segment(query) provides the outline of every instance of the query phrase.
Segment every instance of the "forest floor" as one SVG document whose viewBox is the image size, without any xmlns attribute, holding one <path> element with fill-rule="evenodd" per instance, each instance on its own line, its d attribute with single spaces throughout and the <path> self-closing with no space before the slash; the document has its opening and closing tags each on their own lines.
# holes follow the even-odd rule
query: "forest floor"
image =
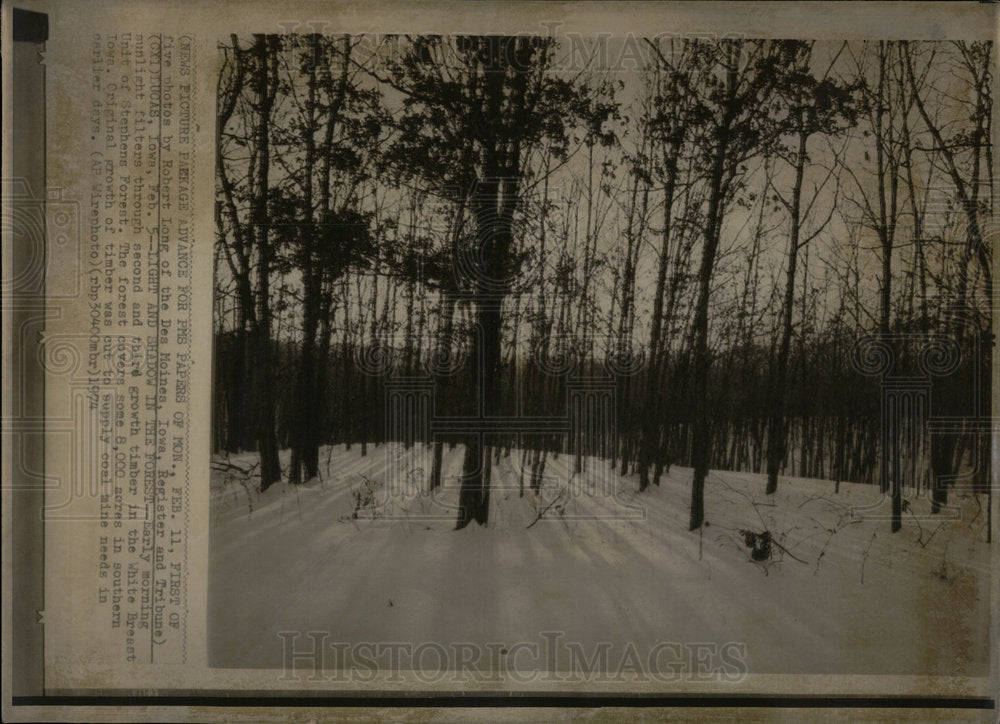
<svg viewBox="0 0 1000 724">
<path fill-rule="evenodd" d="M 557 654 L 555 669 L 565 669 L 569 648 L 579 645 L 587 658 L 604 647 L 610 664 L 635 668 L 629 646 L 641 662 L 669 666 L 670 652 L 704 645 L 711 654 L 731 645 L 721 671 L 746 666 L 751 673 L 985 676 L 988 669 L 989 567 L 985 499 L 955 491 L 947 514 L 930 517 L 927 497 L 908 491 L 903 529 L 894 535 L 876 487 L 847 483 L 781 477 L 777 494 L 766 497 L 763 475 L 712 471 L 706 482 L 706 524 L 700 533 L 687 531 L 691 469 L 674 467 L 659 486 L 638 494 L 636 476 L 619 477 L 604 462 L 588 459 L 583 475 L 570 476 L 574 460 L 567 456 L 549 457 L 542 491 L 519 496 L 521 455 L 515 450 L 494 466 L 491 526 L 453 531 L 463 449 L 444 450 L 444 483 L 435 496 L 387 489 L 390 467 L 421 488 L 430 469 L 430 449 L 380 446 L 322 449 L 322 478 L 297 487 L 279 482 L 262 494 L 240 473 L 212 470 L 208 654 L 212 666 L 281 668 L 286 644 L 279 632 L 301 632 L 296 649 L 310 648 L 307 632 L 324 632 L 330 642 L 434 642 L 451 651 L 464 642 L 488 651 L 490 642 L 502 642 L 505 651 L 521 641 L 519 668 L 546 668 L 546 652 Z M 247 453 L 229 461 L 250 468 L 257 456 Z M 441 650 L 429 650 L 421 666 L 436 666 Z M 769 553 L 758 536 L 766 531 L 773 537 Z"/>
</svg>

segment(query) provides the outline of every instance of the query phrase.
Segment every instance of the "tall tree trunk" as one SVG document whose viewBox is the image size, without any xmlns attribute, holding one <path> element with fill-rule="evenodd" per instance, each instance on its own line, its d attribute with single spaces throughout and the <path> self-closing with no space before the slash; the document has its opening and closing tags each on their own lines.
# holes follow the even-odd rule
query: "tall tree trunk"
<svg viewBox="0 0 1000 724">
<path fill-rule="evenodd" d="M 663 197 L 664 217 L 658 266 L 649 344 L 650 355 L 647 372 L 649 382 L 642 410 L 642 435 L 639 454 L 639 492 L 646 490 L 649 484 L 649 468 L 660 445 L 659 421 L 661 417 L 656 407 L 663 405 L 663 396 L 660 389 L 663 384 L 665 362 L 658 353 L 660 347 L 664 318 L 664 299 L 667 270 L 669 264 L 672 221 L 672 212 L 678 169 L 678 149 L 672 148 L 664 152 L 666 172 Z"/>
<path fill-rule="evenodd" d="M 484 423 L 496 414 L 499 406 L 500 348 L 501 313 L 499 301 L 482 301 L 477 302 L 476 319 L 480 337 L 476 342 L 472 356 L 473 370 L 480 382 L 475 386 L 479 395 L 479 420 Z M 466 448 L 463 466 L 463 474 L 459 498 L 459 511 L 456 529 L 463 528 L 473 521 L 485 526 L 488 522 L 490 499 L 489 470 L 491 463 L 486 433 L 477 432 L 466 436 Z"/>
<path fill-rule="evenodd" d="M 223 158 L 223 153 L 218 153 L 216 161 L 217 175 L 224 197 L 216 203 L 216 223 L 222 246 L 222 253 L 236 284 L 237 321 L 232 339 L 230 381 L 228 386 L 227 413 L 227 449 L 231 452 L 254 449 L 257 428 L 253 421 L 254 405 L 252 401 L 253 389 L 250 384 L 254 343 L 252 332 L 256 327 L 256 313 L 252 287 L 251 250 L 255 238 L 252 230 L 242 223 L 236 206 L 234 186 Z M 241 95 L 250 78 L 245 58 L 248 52 L 240 47 L 238 38 L 234 33 L 231 37 L 232 49 L 232 83 L 220 98 L 217 125 L 217 145 L 222 148 L 222 134 L 229 124 Z M 224 218 L 228 218 L 232 237 L 229 242 Z"/>
<path fill-rule="evenodd" d="M 303 193 L 301 222 L 298 231 L 298 251 L 303 277 L 303 322 L 301 348 L 293 398 L 291 449 L 291 458 L 288 476 L 290 484 L 302 483 L 303 458 L 318 459 L 318 455 L 309 450 L 311 434 L 316 425 L 315 403 L 317 394 L 316 379 L 315 350 L 321 300 L 321 272 L 318 268 L 314 247 L 318 242 L 313 205 L 313 176 L 316 157 L 316 146 L 315 142 L 317 79 L 315 62 L 308 62 L 307 94 L 303 127 L 304 153 L 301 184 Z M 318 36 L 311 36 L 314 58 L 318 49 Z M 318 470 L 306 471 L 305 480 L 315 477 Z"/>
<path fill-rule="evenodd" d="M 332 331 L 333 297 L 332 281 L 329 274 L 325 274 L 322 283 L 320 314 L 321 321 L 315 355 L 316 359 L 314 384 L 316 392 L 313 403 L 314 423 L 307 432 L 302 464 L 310 478 L 319 475 L 319 448 L 321 443 L 331 439 L 331 417 L 329 413 L 329 401 L 328 384 L 330 373 L 330 352 Z"/>
<path fill-rule="evenodd" d="M 722 219 L 727 192 L 726 175 L 732 176 L 732 169 L 727 169 L 730 142 L 731 126 L 734 119 L 738 77 L 738 46 L 729 43 L 727 48 L 726 75 L 726 103 L 714 143 L 712 165 L 708 177 L 708 207 L 703 240 L 703 247 L 698 276 L 698 291 L 692 326 L 692 358 L 693 396 L 691 454 L 693 470 L 689 530 L 699 529 L 704 521 L 704 485 L 709 469 L 711 454 L 711 423 L 708 402 L 709 369 L 711 361 L 708 346 L 708 316 L 712 276 L 720 238 Z"/>
<path fill-rule="evenodd" d="M 440 336 L 436 353 L 439 359 L 444 360 L 450 358 L 452 347 L 453 325 L 456 300 L 453 295 L 444 294 L 441 301 L 441 325 Z M 434 439 L 432 467 L 429 489 L 433 490 L 441 486 L 443 443 L 441 439 Z"/>
<path fill-rule="evenodd" d="M 797 155 L 795 169 L 795 179 L 789 204 L 789 234 L 786 278 L 782 312 L 781 335 L 772 384 L 769 409 L 767 471 L 766 495 L 776 493 L 780 464 L 785 454 L 787 433 L 785 411 L 788 361 L 792 334 L 792 327 L 797 260 L 798 256 L 801 218 L 801 194 L 807 150 L 808 131 L 804 125 L 799 130 Z"/>
<path fill-rule="evenodd" d="M 722 201 L 722 178 L 724 171 L 724 156 L 719 152 L 710 180 L 711 185 L 709 214 L 705 230 L 703 251 L 698 278 L 698 292 L 693 323 L 694 338 L 692 364 L 693 382 L 693 407 L 691 452 L 693 472 L 689 526 L 689 530 L 699 529 L 704 521 L 704 485 L 709 469 L 711 454 L 711 429 L 708 405 L 708 379 L 711 359 L 708 348 L 708 312 L 712 274 L 719 241 L 719 225 Z"/>
<path fill-rule="evenodd" d="M 258 158 L 256 184 L 252 212 L 254 232 L 259 256 L 257 276 L 257 327 L 255 331 L 255 388 L 257 440 L 260 462 L 262 491 L 280 480 L 281 475 L 275 426 L 276 418 L 274 389 L 275 381 L 271 332 L 270 287 L 269 282 L 273 253 L 269 237 L 268 220 L 269 169 L 270 161 L 269 132 L 271 111 L 275 89 L 272 68 L 277 63 L 274 42 L 259 34 L 255 39 L 255 51 L 258 61 L 256 72 L 255 85 L 259 108 L 256 131 L 256 141 Z"/>
<path fill-rule="evenodd" d="M 502 318 L 502 306 L 506 292 L 505 281 L 511 272 L 512 220 L 516 199 L 517 181 L 509 176 L 503 180 L 498 177 L 499 158 L 495 155 L 487 159 L 487 172 L 479 182 L 475 200 L 476 238 L 481 261 L 478 271 L 482 276 L 476 281 L 476 319 L 479 338 L 473 342 L 472 366 L 474 378 L 479 384 L 472 384 L 478 396 L 476 413 L 482 427 L 500 413 Z M 456 529 L 461 529 L 473 521 L 486 526 L 489 515 L 490 487 L 490 459 L 486 433 L 481 430 L 467 437 Z M 499 89 L 494 89 L 494 103 L 499 103 Z M 490 78 L 495 83 L 503 79 Z"/>
<path fill-rule="evenodd" d="M 318 452 L 312 450 L 316 438 L 312 433 L 317 427 L 317 396 L 321 393 L 317 388 L 316 339 L 319 327 L 321 299 L 321 286 L 318 271 L 308 269 L 304 274 L 303 313 L 303 336 L 294 394 L 293 431 L 291 442 L 291 460 L 289 472 L 289 482 L 296 484 L 315 477 L 318 471 L 306 469 L 304 479 L 302 475 L 302 467 L 306 465 L 306 459 L 318 460 Z"/>
</svg>

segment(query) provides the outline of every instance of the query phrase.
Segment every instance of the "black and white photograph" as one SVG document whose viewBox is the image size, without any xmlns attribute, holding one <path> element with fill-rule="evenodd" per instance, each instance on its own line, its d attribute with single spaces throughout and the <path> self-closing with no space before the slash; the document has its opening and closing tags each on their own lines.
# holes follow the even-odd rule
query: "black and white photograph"
<svg viewBox="0 0 1000 724">
<path fill-rule="evenodd" d="M 739 683 L 753 674 L 988 676 L 990 660 L 992 281 L 995 195 L 991 138 L 994 49 L 989 41 L 761 39 L 736 35 L 460 35 L 354 35 L 301 27 L 294 32 L 220 35 L 218 44 L 208 597 L 208 664 L 218 668 L 282 670 L 286 681 L 363 682 L 408 672 L 427 686 L 502 680 L 521 686 L 645 685 L 657 689 Z"/>
<path fill-rule="evenodd" d="M 2 280 L 0 718 L 4 721 L 500 721 L 995 722 L 1000 681 L 996 400 L 998 197 L 992 98 L 997 92 L 997 2 L 801 0 L 365 0 L 20 0 L 0 6 Z"/>
</svg>

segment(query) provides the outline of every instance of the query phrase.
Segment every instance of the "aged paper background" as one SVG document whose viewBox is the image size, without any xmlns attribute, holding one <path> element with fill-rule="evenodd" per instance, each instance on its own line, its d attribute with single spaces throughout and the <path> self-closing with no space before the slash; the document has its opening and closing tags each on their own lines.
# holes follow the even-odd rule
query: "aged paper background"
<svg viewBox="0 0 1000 724">
<path fill-rule="evenodd" d="M 78 217 L 79 235 L 64 246 L 49 246 L 48 285 L 49 309 L 44 332 L 52 368 L 46 398 L 47 417 L 56 422 L 46 437 L 45 471 L 62 482 L 48 492 L 44 547 L 45 625 L 44 685 L 46 694 L 177 695 L 238 693 L 283 694 L 330 691 L 345 685 L 323 681 L 282 681 L 281 670 L 217 670 L 207 666 L 206 628 L 209 510 L 208 483 L 214 209 L 215 85 L 221 57 L 216 46 L 231 33 L 279 32 L 309 23 L 335 33 L 538 33 L 558 22 L 558 33 L 705 33 L 816 39 L 994 39 L 995 5 L 969 3 L 807 3 L 398 3 L 126 2 L 51 2 L 24 0 L 18 6 L 48 14 L 49 34 L 45 53 L 47 114 L 47 183 Z M 144 479 L 145 453 L 137 459 L 134 482 L 155 484 L 154 500 L 165 508 L 149 534 L 159 536 L 161 568 L 152 561 L 153 595 L 164 589 L 158 642 L 126 641 L 96 592 L 117 574 L 101 566 L 115 533 L 101 530 L 101 497 L 91 476 L 101 467 L 100 409 L 120 404 L 126 430 L 132 413 L 129 385 L 137 399 L 134 426 L 121 450 L 148 439 L 148 422 L 158 415 L 161 473 Z M 95 185 L 104 186 L 107 174 L 121 182 L 120 160 L 143 171 L 156 167 L 149 153 L 164 153 L 191 176 L 173 177 L 173 209 L 159 209 L 162 229 L 171 236 L 167 265 L 174 279 L 151 286 L 147 271 L 154 254 L 146 219 L 132 229 L 133 208 L 118 216 L 116 188 L 103 190 L 100 204 L 112 197 L 114 240 L 128 239 L 136 248 L 126 259 L 113 258 L 116 289 L 122 261 L 129 292 L 125 323 L 113 326 L 115 339 L 94 351 L 88 334 L 93 320 L 87 297 L 89 260 L 101 269 L 106 226 L 102 209 L 96 246 L 91 245 L 90 207 Z M 114 76 L 117 66 L 106 55 L 124 33 L 145 37 L 147 54 L 155 37 L 167 37 L 173 53 L 174 129 L 178 129 L 182 95 L 190 104 L 190 133 L 174 131 L 173 148 L 119 149 L 121 138 L 103 143 L 109 125 L 100 116 L 93 126 L 94 100 L 108 103 L 107 82 L 97 91 L 94 75 Z M 679 685 L 669 693 L 996 696 L 996 646 L 989 678 L 751 675 L 734 687 L 723 683 Z M 431 686 L 410 675 L 398 681 L 351 682 L 349 690 L 360 694 L 425 690 L 467 692 L 470 686 L 442 681 Z M 119 390 L 89 407 L 94 379 L 87 372 L 88 353 L 110 361 L 102 386 Z M 149 379 L 161 383 L 153 363 L 157 348 L 173 355 L 161 381 L 169 384 L 155 410 L 146 406 Z M 151 709 L 145 717 L 168 720 L 220 716 L 219 709 Z M 550 684 L 482 684 L 484 691 L 549 692 Z M 44 709 L 12 708 L 6 688 L 5 719 L 46 718 Z M 112 710 L 66 709 L 56 717 L 112 719 Z M 315 712 L 291 710 L 261 711 L 258 716 L 315 716 Z M 555 712 L 521 709 L 516 718 L 546 718 Z M 946 718 L 927 709 L 902 714 L 903 718 Z M 190 258 L 178 258 L 177 237 L 190 240 Z M 602 692 L 601 685 L 579 683 L 565 691 Z M 172 320 L 169 333 L 155 332 L 155 318 Z M 140 216 L 158 211 L 143 192 Z M 631 693 L 664 693 L 654 685 L 638 685 Z M 968 712 L 972 721 L 995 717 L 995 712 Z M 4 6 L 5 45 L 9 36 L 10 6 Z M 733 714 L 719 708 L 703 714 L 723 719 Z M 12 664 L 5 645 L 5 687 Z M 760 709 L 752 713 L 761 719 L 781 714 Z M 187 373 L 189 388 L 178 390 L 177 381 Z M 869 720 L 865 711 L 853 710 L 852 719 Z M 5 97 L 4 114 L 17 113 Z M 127 650 L 138 655 L 134 663 L 124 660 Z M 146 308 L 151 299 L 162 308 L 156 312 Z M 5 544 L 5 588 L 9 571 Z M 993 600 L 999 599 L 994 571 Z"/>
</svg>

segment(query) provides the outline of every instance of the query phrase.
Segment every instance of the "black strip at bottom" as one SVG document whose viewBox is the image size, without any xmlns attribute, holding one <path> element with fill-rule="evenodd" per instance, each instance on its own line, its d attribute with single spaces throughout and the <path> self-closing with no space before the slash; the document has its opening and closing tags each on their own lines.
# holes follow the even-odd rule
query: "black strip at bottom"
<svg viewBox="0 0 1000 724">
<path fill-rule="evenodd" d="M 423 693 L 365 696 L 354 693 L 334 696 L 324 692 L 306 696 L 242 696 L 238 694 L 203 696 L 31 696 L 12 697 L 12 706 L 131 706 L 282 707 L 502 707 L 677 707 L 832 708 L 996 709 L 996 700 L 985 697 L 865 696 L 783 696 L 763 695 L 759 696 L 649 695 L 562 694 L 558 693 L 494 695 Z"/>
</svg>

